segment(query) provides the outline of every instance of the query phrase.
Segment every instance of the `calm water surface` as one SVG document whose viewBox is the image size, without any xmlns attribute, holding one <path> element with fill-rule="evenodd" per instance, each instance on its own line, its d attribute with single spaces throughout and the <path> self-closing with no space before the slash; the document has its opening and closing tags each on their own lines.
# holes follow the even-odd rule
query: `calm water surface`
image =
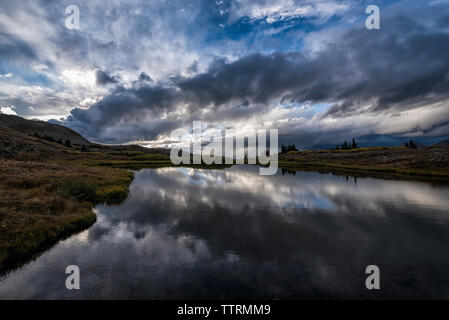
<svg viewBox="0 0 449 320">
<path fill-rule="evenodd" d="M 280 169 L 276 176 L 259 176 L 257 166 L 235 166 L 225 170 L 201 170 L 185 168 L 146 169 L 137 172 L 127 200 L 119 206 L 96 206 L 97 222 L 90 228 L 61 242 L 25 266 L 0 277 L 0 299 L 21 298 L 147 298 L 151 299 L 220 298 L 260 298 L 264 299 L 311 298 L 449 298 L 449 188 L 420 182 L 392 181 L 364 178 L 357 179 L 309 172 L 284 173 Z M 81 290 L 71 292 L 65 288 L 66 265 L 78 265 L 81 271 Z M 378 265 L 381 273 L 380 291 L 368 291 L 365 287 L 365 267 L 372 264 Z"/>
</svg>

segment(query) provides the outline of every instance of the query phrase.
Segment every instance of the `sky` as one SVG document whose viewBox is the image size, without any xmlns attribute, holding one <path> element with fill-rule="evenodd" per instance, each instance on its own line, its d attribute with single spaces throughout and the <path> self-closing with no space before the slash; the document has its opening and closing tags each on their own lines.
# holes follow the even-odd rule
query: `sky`
<svg viewBox="0 0 449 320">
<path fill-rule="evenodd" d="M 205 136 L 214 135 L 228 128 L 234 128 L 238 134 L 248 134 L 259 128 L 279 129 L 279 145 L 293 143 L 301 149 L 334 147 L 338 143 L 355 138 L 362 146 L 403 144 L 406 138 L 429 144 L 449 138 L 449 0 L 410 1 L 378 0 L 360 1 L 348 0 L 198 0 L 184 1 L 112 0 L 108 1 L 46 0 L 0 0 L 0 112 L 30 119 L 39 119 L 68 126 L 92 141 L 111 144 L 136 143 L 146 146 L 170 147 L 176 143 L 171 136 L 172 131 L 180 128 L 191 129 L 193 121 L 202 121 Z M 367 29 L 365 8 L 373 4 L 380 8 L 380 29 Z M 79 29 L 68 29 L 66 8 L 72 4 L 79 8 Z"/>
</svg>

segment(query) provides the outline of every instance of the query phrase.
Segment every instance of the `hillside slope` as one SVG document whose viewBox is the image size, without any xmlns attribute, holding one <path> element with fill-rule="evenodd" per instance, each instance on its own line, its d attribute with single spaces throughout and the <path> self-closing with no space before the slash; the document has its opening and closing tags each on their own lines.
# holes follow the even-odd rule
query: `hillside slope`
<svg viewBox="0 0 449 320">
<path fill-rule="evenodd" d="M 54 143 L 31 136 L 23 132 L 12 129 L 0 127 L 0 158 L 6 158 L 18 160 L 39 160 L 49 159 L 67 149 L 67 148 L 60 144 Z"/>
<path fill-rule="evenodd" d="M 71 141 L 72 144 L 85 145 L 90 145 L 91 143 L 86 139 L 76 132 L 68 128 L 61 125 L 53 124 L 47 122 L 35 120 L 27 120 L 23 118 L 17 116 L 11 115 L 0 114 L 0 128 L 6 129 L 10 129 L 18 131 L 32 136 L 37 134 L 43 137 L 43 136 L 52 137 L 55 141 L 60 139 L 65 142 L 67 140 Z"/>
<path fill-rule="evenodd" d="M 15 160 L 30 160 L 49 159 L 56 156 L 58 159 L 62 151 L 80 151 L 83 145 L 86 150 L 93 152 L 107 153 L 116 152 L 140 152 L 144 154 L 163 154 L 168 155 L 170 151 L 168 149 L 156 148 L 147 148 L 137 145 L 105 145 L 97 143 L 91 143 L 80 134 L 64 126 L 36 120 L 27 120 L 17 116 L 0 114 L 0 157 L 9 158 L 15 158 Z M 61 144 L 54 143 L 59 140 L 64 143 L 67 140 L 71 141 L 72 147 L 68 148 Z"/>
<path fill-rule="evenodd" d="M 447 146 L 445 147 L 449 146 L 449 139 L 448 139 L 441 141 L 433 145 L 438 146 Z"/>
</svg>

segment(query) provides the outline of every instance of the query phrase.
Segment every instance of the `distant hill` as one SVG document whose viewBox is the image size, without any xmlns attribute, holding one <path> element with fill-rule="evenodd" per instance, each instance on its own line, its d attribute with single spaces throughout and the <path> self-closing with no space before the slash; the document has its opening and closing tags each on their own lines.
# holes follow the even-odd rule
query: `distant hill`
<svg viewBox="0 0 449 320">
<path fill-rule="evenodd" d="M 24 154 L 28 157 L 34 157 L 39 159 L 53 156 L 56 153 L 65 150 L 82 150 L 82 146 L 93 152 L 100 152 L 104 153 L 129 151 L 134 152 L 141 152 L 145 154 L 157 154 L 155 153 L 169 155 L 171 150 L 160 148 L 146 148 L 139 145 L 106 145 L 90 142 L 78 133 L 64 126 L 50 123 L 38 120 L 27 120 L 17 116 L 11 115 L 0 114 L 0 157 L 15 157 L 20 154 Z M 67 149 L 64 145 L 65 140 L 70 140 L 72 147 Z M 54 143 L 60 139 L 62 144 Z"/>
<path fill-rule="evenodd" d="M 433 145 L 438 146 L 449 146 L 449 139 L 447 139 L 442 141 L 441 141 Z"/>
<path fill-rule="evenodd" d="M 427 146 L 423 144 L 418 142 L 415 142 L 418 149 L 424 148 Z"/>
<path fill-rule="evenodd" d="M 27 120 L 23 118 L 17 116 L 11 115 L 0 114 L 0 128 L 10 129 L 18 131 L 33 136 L 37 135 L 51 137 L 56 140 L 61 139 L 64 143 L 66 140 L 70 140 L 72 144 L 85 145 L 92 145 L 89 141 L 76 132 L 68 128 L 61 125 L 53 124 L 47 122 L 36 120 Z"/>
</svg>

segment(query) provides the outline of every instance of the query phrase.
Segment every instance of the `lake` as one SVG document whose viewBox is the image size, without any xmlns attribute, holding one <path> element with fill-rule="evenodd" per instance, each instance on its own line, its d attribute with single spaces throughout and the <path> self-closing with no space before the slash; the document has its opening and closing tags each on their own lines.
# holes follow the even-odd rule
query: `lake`
<svg viewBox="0 0 449 320">
<path fill-rule="evenodd" d="M 144 169 L 137 172 L 126 201 L 117 206 L 101 205 L 96 207 L 97 221 L 91 228 L 61 241 L 33 261 L 0 277 L 0 299 L 88 299 L 93 298 L 198 299 L 295 299 L 360 298 L 379 299 L 402 298 L 449 298 L 449 187 L 421 182 L 358 178 L 308 172 L 290 172 L 279 170 L 275 176 L 259 176 L 258 167 L 245 165 L 219 170 L 181 168 Z M 81 290 L 67 290 L 65 269 L 68 265 L 78 265 L 81 275 Z M 367 290 L 365 269 L 370 264 L 380 268 L 380 290 Z"/>
</svg>

